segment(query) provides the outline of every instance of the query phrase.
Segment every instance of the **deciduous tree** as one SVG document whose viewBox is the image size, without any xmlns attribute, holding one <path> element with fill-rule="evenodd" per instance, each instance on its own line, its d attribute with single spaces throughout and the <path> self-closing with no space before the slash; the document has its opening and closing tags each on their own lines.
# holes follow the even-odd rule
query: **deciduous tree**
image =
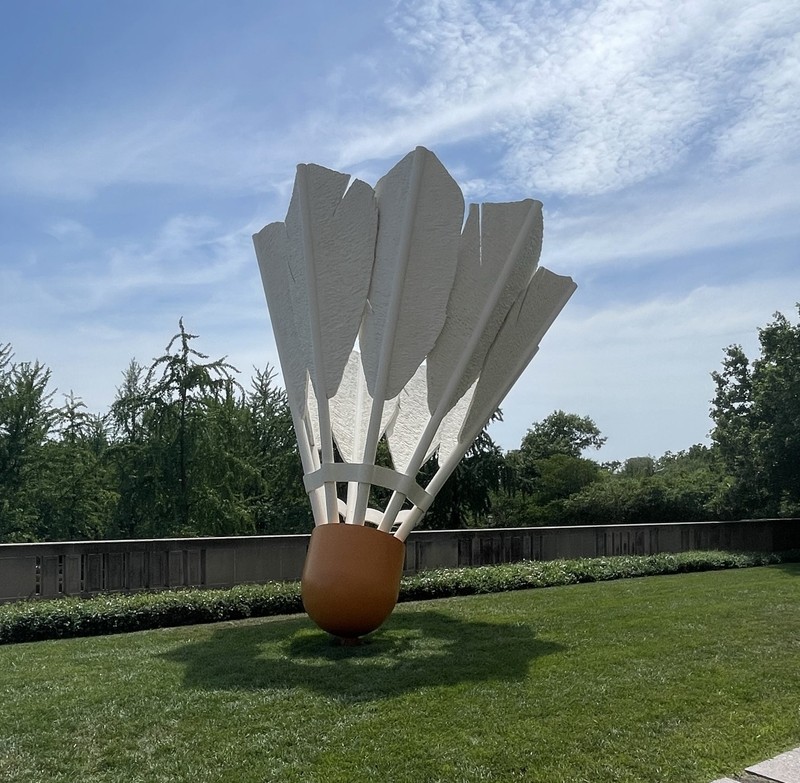
<svg viewBox="0 0 800 783">
<path fill-rule="evenodd" d="M 759 330 L 760 355 L 750 362 L 740 345 L 727 348 L 721 371 L 712 373 L 716 388 L 711 410 L 714 426 L 712 438 L 733 481 L 727 503 L 742 514 L 771 515 L 800 515 L 800 324 L 794 326 L 782 313 L 776 313 L 772 322 Z"/>
</svg>

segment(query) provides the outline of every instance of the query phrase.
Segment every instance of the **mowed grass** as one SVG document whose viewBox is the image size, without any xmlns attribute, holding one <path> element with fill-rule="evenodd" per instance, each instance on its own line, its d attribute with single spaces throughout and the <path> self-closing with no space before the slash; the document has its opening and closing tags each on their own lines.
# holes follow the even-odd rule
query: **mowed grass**
<svg viewBox="0 0 800 783">
<path fill-rule="evenodd" d="M 800 564 L 667 576 L 403 604 L 363 647 L 336 647 L 304 617 L 275 618 L 0 647 L 0 781 L 125 781 L 338 782 L 517 781 L 705 783 L 800 744 Z"/>
</svg>

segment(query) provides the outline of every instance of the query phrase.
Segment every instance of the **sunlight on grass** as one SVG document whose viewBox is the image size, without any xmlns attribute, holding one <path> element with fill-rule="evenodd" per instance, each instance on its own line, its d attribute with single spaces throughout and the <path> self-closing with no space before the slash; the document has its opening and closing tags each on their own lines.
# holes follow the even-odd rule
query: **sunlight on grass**
<svg viewBox="0 0 800 783">
<path fill-rule="evenodd" d="M 0 649 L 0 781 L 45 781 L 355 781 L 605 781 L 705 783 L 800 743 L 800 715 L 796 696 L 800 689 L 800 565 L 670 576 L 406 604 L 361 648 L 336 647 L 304 617 L 274 618 L 92 638 L 12 645 Z"/>
</svg>

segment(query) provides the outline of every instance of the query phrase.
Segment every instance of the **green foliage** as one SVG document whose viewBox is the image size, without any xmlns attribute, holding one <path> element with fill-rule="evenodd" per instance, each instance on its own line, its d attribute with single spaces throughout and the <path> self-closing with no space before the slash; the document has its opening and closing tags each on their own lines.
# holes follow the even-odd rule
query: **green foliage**
<svg viewBox="0 0 800 783">
<path fill-rule="evenodd" d="M 504 480 L 500 489 L 492 498 L 491 526 L 510 527 L 520 525 L 564 525 L 564 506 L 567 499 L 599 479 L 601 475 L 600 467 L 593 461 L 580 456 L 588 448 L 600 448 L 605 441 L 595 423 L 588 417 L 584 417 L 558 410 L 533 426 L 524 437 L 519 450 L 509 452 L 506 456 Z"/>
<path fill-rule="evenodd" d="M 79 397 L 68 394 L 62 407 L 54 407 L 49 370 L 37 362 L 15 362 L 10 345 L 0 345 L 0 541 L 13 541 L 286 533 L 308 531 L 312 522 L 288 404 L 270 369 L 257 370 L 247 391 L 237 383 L 237 370 L 222 358 L 213 361 L 194 347 L 196 336 L 186 331 L 182 320 L 162 355 L 146 367 L 131 360 L 107 416 L 90 415 Z M 422 529 L 492 526 L 635 523 L 800 515 L 800 328 L 779 314 L 759 332 L 761 355 L 751 363 L 739 345 L 728 347 L 721 370 L 712 374 L 716 388 L 712 409 L 714 447 L 694 446 L 687 451 L 660 457 L 640 456 L 602 466 L 583 456 L 587 450 L 600 448 L 605 440 L 592 418 L 558 410 L 531 426 L 518 448 L 504 455 L 484 430 L 443 488 L 421 523 Z M 388 501 L 389 491 L 374 486 L 371 501 L 379 507 Z M 385 439 L 378 446 L 377 464 L 391 465 Z M 437 469 L 433 460 L 421 470 L 420 483 L 425 485 Z"/>
<path fill-rule="evenodd" d="M 65 397 L 65 405 L 56 412 L 55 428 L 60 440 L 47 440 L 39 450 L 33 499 L 36 515 L 36 537 L 63 540 L 95 539 L 103 537 L 118 499 L 117 493 L 113 487 L 106 458 L 107 440 L 104 425 L 99 418 L 86 412 L 84 403 L 71 393 Z"/>
<path fill-rule="evenodd" d="M 53 407 L 49 371 L 39 364 L 13 364 L 10 346 L 0 346 L 0 541 L 57 540 L 294 532 L 307 531 L 312 524 L 285 393 L 275 386 L 271 369 L 256 370 L 250 391 L 244 392 L 232 375 L 237 371 L 223 359 L 212 361 L 191 346 L 196 337 L 185 330 L 182 321 L 163 354 L 146 369 L 134 360 L 129 363 L 108 415 L 103 418 L 88 413 L 82 400 L 69 393 L 62 408 Z"/>
<path fill-rule="evenodd" d="M 213 456 L 207 453 L 207 425 L 210 409 L 224 397 L 231 400 L 234 381 L 231 372 L 239 372 L 222 358 L 211 362 L 202 362 L 208 357 L 190 346 L 196 335 L 187 333 L 180 318 L 178 332 L 170 340 L 163 355 L 153 361 L 145 380 L 149 390 L 148 401 L 152 432 L 158 443 L 161 459 L 155 464 L 157 479 L 162 484 L 160 496 L 163 505 L 159 516 L 179 535 L 195 535 L 217 531 L 206 531 L 208 517 L 201 519 L 209 505 L 209 489 L 201 474 L 205 471 L 207 476 L 224 475 L 226 466 L 214 464 Z M 171 352 L 177 343 L 178 351 Z"/>
<path fill-rule="evenodd" d="M 57 638 L 126 632 L 165 627 L 295 613 L 303 610 L 298 582 L 273 582 L 263 585 L 242 585 L 226 590 L 189 589 L 151 593 L 104 595 L 86 599 L 76 598 L 19 602 L 0 606 L 0 644 Z M 665 574 L 758 566 L 800 560 L 800 552 L 765 553 L 712 552 L 627 556 L 548 561 L 528 561 L 510 564 L 426 571 L 401 579 L 400 602 L 563 585 Z"/>
<path fill-rule="evenodd" d="M 590 460 L 560 453 L 545 458 L 533 459 L 522 449 L 506 454 L 508 479 L 493 497 L 491 524 L 497 527 L 511 527 L 522 525 L 619 524 L 694 521 L 733 518 L 724 502 L 728 479 L 718 449 L 697 445 L 686 451 L 667 453 L 658 459 L 648 456 L 631 458 L 622 463 L 598 464 Z M 540 433 L 549 429 L 537 425 L 533 428 Z"/>
<path fill-rule="evenodd" d="M 41 449 L 52 429 L 56 414 L 51 405 L 53 392 L 49 390 L 50 372 L 37 362 L 14 363 L 10 345 L 0 345 L 0 541 L 25 541 L 36 540 L 38 525 L 35 500 L 37 479 L 42 478 Z"/>
<path fill-rule="evenodd" d="M 527 489 L 495 495 L 492 510 L 492 525 L 498 527 L 557 525 L 565 524 L 565 505 L 570 497 L 588 487 L 601 478 L 601 470 L 594 461 L 563 454 L 555 454 L 535 462 L 536 476 L 522 484 Z"/>
<path fill-rule="evenodd" d="M 299 612 L 302 608 L 298 583 L 272 583 L 263 586 L 243 585 L 227 590 L 187 590 L 152 593 L 105 595 L 87 599 L 65 598 L 49 601 L 28 601 L 0 606 L 0 643 L 26 641 L 136 631 L 148 629 Z"/>
<path fill-rule="evenodd" d="M 711 373 L 717 389 L 710 410 L 715 425 L 712 435 L 731 478 L 731 486 L 723 499 L 733 514 L 768 516 L 782 515 L 791 516 L 800 513 L 800 324 L 794 325 L 782 314 L 776 313 L 772 322 L 759 331 L 760 356 L 750 362 L 739 345 L 727 348 L 722 371 Z"/>
<path fill-rule="evenodd" d="M 423 518 L 420 529 L 454 529 L 484 525 L 492 507 L 492 497 L 500 488 L 504 474 L 504 461 L 501 449 L 497 446 L 484 428 L 448 480 L 441 488 L 432 506 Z M 432 461 L 423 466 L 421 484 L 426 485 L 439 467 Z M 499 419 L 501 415 L 498 410 L 491 420 Z"/>
<path fill-rule="evenodd" d="M 711 551 L 697 551 L 676 554 L 638 555 L 546 561 L 527 561 L 519 563 L 456 569 L 446 569 L 426 571 L 404 578 L 400 600 L 418 600 L 536 588 L 561 586 L 571 584 L 729 568 L 741 568 L 797 561 L 800 557 L 800 552 L 770 553 L 742 553 Z"/>
<path fill-rule="evenodd" d="M 564 455 L 578 458 L 588 449 L 599 449 L 606 441 L 594 421 L 588 417 L 557 410 L 540 422 L 534 424 L 523 438 L 520 448 L 522 455 L 531 460 L 541 460 L 557 455 Z"/>
<path fill-rule="evenodd" d="M 287 402 L 285 392 L 274 385 L 274 374 L 270 368 L 255 371 L 251 386 L 251 390 L 245 401 L 246 411 L 246 453 L 250 454 L 249 462 L 257 468 L 251 476 L 252 484 L 248 487 L 247 495 L 252 508 L 254 529 L 257 534 L 307 532 L 312 526 L 310 507 L 302 482 L 303 470 L 297 450 L 292 418 Z"/>
<path fill-rule="evenodd" d="M 654 475 L 656 468 L 656 463 L 654 459 L 648 455 L 644 457 L 633 457 L 626 460 L 622 465 L 619 474 L 629 478 L 644 478 Z"/>
<path fill-rule="evenodd" d="M 563 507 L 564 515 L 572 524 L 622 524 L 701 521 L 719 517 L 718 501 L 723 478 L 717 463 L 710 450 L 698 445 L 687 452 L 666 455 L 653 463 L 653 473 L 634 474 L 624 471 L 616 475 L 605 473 L 601 479 L 566 499 Z"/>
</svg>

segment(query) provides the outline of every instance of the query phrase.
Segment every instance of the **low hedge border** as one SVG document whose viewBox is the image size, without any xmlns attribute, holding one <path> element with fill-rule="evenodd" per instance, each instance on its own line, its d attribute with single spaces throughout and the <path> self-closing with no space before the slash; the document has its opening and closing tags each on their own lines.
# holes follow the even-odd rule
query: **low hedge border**
<svg viewBox="0 0 800 783">
<path fill-rule="evenodd" d="M 190 589 L 134 594 L 111 594 L 92 597 L 24 601 L 0 606 L 0 644 L 136 631 L 167 627 L 297 613 L 302 611 L 299 582 L 274 582 L 263 585 L 243 585 L 224 590 Z M 641 556 L 624 556 L 548 561 L 534 561 L 488 566 L 431 570 L 402 578 L 399 601 L 408 601 L 546 587 L 646 576 L 760 566 L 800 561 L 800 549 L 782 553 L 701 551 Z"/>
</svg>

